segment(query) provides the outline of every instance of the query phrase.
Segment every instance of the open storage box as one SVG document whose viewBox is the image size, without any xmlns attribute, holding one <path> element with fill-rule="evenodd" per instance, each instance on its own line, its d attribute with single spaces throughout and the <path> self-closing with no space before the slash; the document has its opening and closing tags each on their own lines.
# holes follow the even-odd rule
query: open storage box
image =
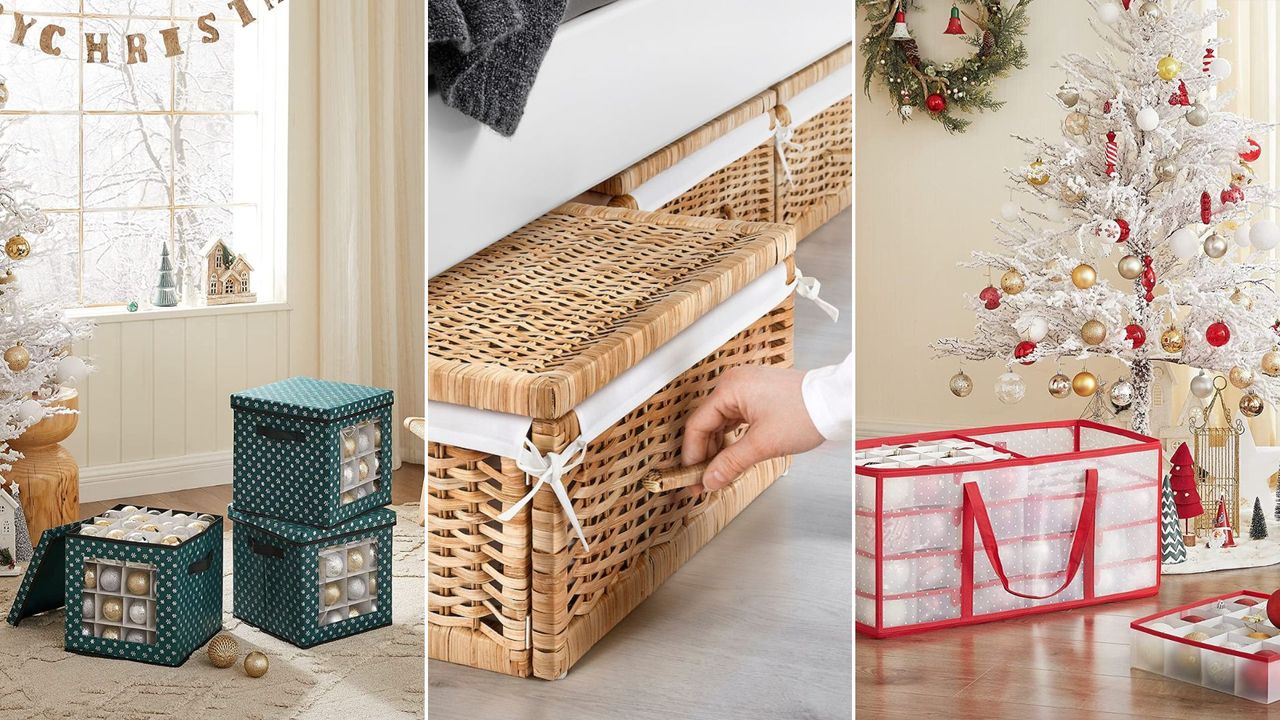
<svg viewBox="0 0 1280 720">
<path fill-rule="evenodd" d="M 866 636 L 884 637 L 1150 595 L 1158 592 L 1161 459 L 1159 441 L 1129 431 L 1081 419 L 866 440 L 857 442 L 855 504 L 855 627 Z"/>
<path fill-rule="evenodd" d="M 1133 667 L 1261 703 L 1271 703 L 1280 698 L 1280 630 L 1268 621 L 1265 606 L 1269 595 L 1252 591 L 1240 591 L 1190 603 L 1141 618 L 1131 623 L 1131 663 Z"/>
</svg>

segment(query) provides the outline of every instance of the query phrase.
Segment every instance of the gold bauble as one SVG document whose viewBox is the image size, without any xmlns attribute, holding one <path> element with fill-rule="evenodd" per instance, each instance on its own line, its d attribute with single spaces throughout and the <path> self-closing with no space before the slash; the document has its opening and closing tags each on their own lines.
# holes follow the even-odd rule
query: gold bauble
<svg viewBox="0 0 1280 720">
<path fill-rule="evenodd" d="M 1096 392 L 1098 382 L 1096 376 L 1092 373 L 1086 370 L 1076 374 L 1072 380 L 1072 388 L 1075 393 L 1082 397 L 1090 397 Z"/>
<path fill-rule="evenodd" d="M 1143 266 L 1142 262 L 1137 256 L 1131 255 L 1126 255 L 1118 263 L 1117 268 L 1120 276 L 1128 280 L 1133 280 L 1138 278 L 1141 274 L 1143 270 Z"/>
<path fill-rule="evenodd" d="M 6 269 L 3 275 L 0 275 L 0 285 L 7 285 L 15 282 L 17 278 L 15 273 L 10 269 Z"/>
<path fill-rule="evenodd" d="M 950 391 L 957 397 L 966 397 L 972 392 L 973 386 L 972 378 L 961 370 L 950 378 L 949 385 Z"/>
<path fill-rule="evenodd" d="M 359 571 L 364 567 L 365 559 L 363 552 L 358 549 L 353 549 L 348 552 L 347 559 L 347 567 L 348 571 L 353 572 Z"/>
<path fill-rule="evenodd" d="M 373 426 L 373 445 L 376 447 L 380 447 L 381 441 L 381 432 L 380 425 L 376 423 Z"/>
<path fill-rule="evenodd" d="M 117 598 L 109 597 L 102 601 L 101 607 L 102 617 L 109 621 L 116 622 L 120 621 L 123 615 L 123 607 L 121 601 Z"/>
<path fill-rule="evenodd" d="M 119 628 L 113 627 L 104 628 L 100 637 L 104 639 L 115 640 L 120 640 L 120 633 Z"/>
<path fill-rule="evenodd" d="M 1072 379 L 1062 373 L 1058 373 L 1049 379 L 1048 390 L 1050 395 L 1055 398 L 1060 399 L 1066 398 L 1072 391 Z"/>
<path fill-rule="evenodd" d="M 1097 345 L 1102 343 L 1106 338 L 1107 333 L 1105 325 L 1101 322 L 1097 320 L 1089 320 L 1081 327 L 1081 337 L 1088 345 Z"/>
<path fill-rule="evenodd" d="M 247 675 L 253 678 L 259 678 L 266 674 L 269 668 L 269 661 L 266 655 L 259 651 L 253 651 L 248 654 L 244 661 L 244 669 Z"/>
<path fill-rule="evenodd" d="M 92 567 L 86 567 L 84 571 L 83 580 L 83 585 L 85 589 L 97 589 L 96 569 Z"/>
<path fill-rule="evenodd" d="M 30 255 L 31 249 L 30 243 L 20 234 L 16 234 L 9 238 L 5 247 L 6 254 L 11 260 L 18 261 L 24 259 Z"/>
<path fill-rule="evenodd" d="M 1272 350 L 1264 354 L 1261 361 L 1261 369 L 1263 373 L 1271 377 L 1275 377 L 1280 376 L 1280 351 Z"/>
<path fill-rule="evenodd" d="M 160 528 L 155 524 L 153 523 L 141 524 L 137 529 L 141 532 L 150 532 L 154 533 L 160 531 Z"/>
<path fill-rule="evenodd" d="M 377 595 L 377 577 L 375 573 L 368 576 L 367 587 L 367 594 L 369 597 L 373 597 Z"/>
<path fill-rule="evenodd" d="M 342 440 L 343 448 L 342 447 L 344 459 L 352 457 L 356 451 L 356 442 L 353 436 L 344 436 Z"/>
<path fill-rule="evenodd" d="M 1025 280 L 1018 270 L 1011 268 L 1000 277 L 1000 287 L 1007 295 L 1015 295 L 1021 292 L 1025 287 Z"/>
<path fill-rule="evenodd" d="M 125 530 L 118 528 L 110 530 L 106 534 L 107 538 L 119 540 L 124 539 L 125 535 Z"/>
<path fill-rule="evenodd" d="M 329 606 L 333 605 L 341 599 L 341 589 L 337 583 L 329 583 L 324 586 L 323 593 L 323 599 L 324 605 Z"/>
<path fill-rule="evenodd" d="M 1180 73 L 1182 69 L 1182 63 L 1170 55 L 1166 55 L 1157 62 L 1157 74 L 1163 80 L 1170 81 L 1176 78 Z"/>
<path fill-rule="evenodd" d="M 1177 178 L 1178 166 L 1172 158 L 1163 158 L 1155 164 L 1154 169 L 1156 177 L 1159 181 L 1167 182 Z"/>
<path fill-rule="evenodd" d="M 3 357 L 10 370 L 16 372 L 20 372 L 24 370 L 29 366 L 30 360 L 30 353 L 20 342 L 4 351 Z"/>
<path fill-rule="evenodd" d="M 1185 343 L 1185 339 L 1181 330 L 1175 327 L 1170 327 L 1162 333 L 1160 340 L 1161 347 L 1166 353 L 1175 354 L 1181 352 Z"/>
<path fill-rule="evenodd" d="M 1255 379 L 1254 372 L 1250 369 L 1237 366 L 1231 369 L 1228 375 L 1228 379 L 1233 386 L 1240 389 L 1244 389 L 1252 385 Z"/>
<path fill-rule="evenodd" d="M 1063 201 L 1069 204 L 1075 204 L 1084 199 L 1085 195 L 1083 192 L 1073 189 L 1068 186 L 1064 186 L 1061 191 L 1060 196 Z"/>
<path fill-rule="evenodd" d="M 1068 114 L 1064 122 L 1065 128 L 1071 135 L 1084 135 L 1088 130 L 1089 123 L 1088 116 L 1080 112 L 1076 111 Z"/>
<path fill-rule="evenodd" d="M 360 480 L 366 480 L 369 474 L 369 466 L 365 459 L 362 458 L 358 464 L 358 475 Z"/>
<path fill-rule="evenodd" d="M 1045 167 L 1044 163 L 1039 158 L 1029 165 L 1026 179 L 1031 185 L 1039 187 L 1047 184 L 1050 180 L 1050 176 Z"/>
<path fill-rule="evenodd" d="M 1251 392 L 1242 396 L 1239 403 L 1239 407 L 1242 414 L 1248 417 L 1256 417 L 1261 414 L 1265 406 L 1263 398 Z"/>
<path fill-rule="evenodd" d="M 146 596 L 150 591 L 150 571 L 140 570 L 129 571 L 127 576 L 126 585 L 130 594 L 138 596 Z"/>
<path fill-rule="evenodd" d="M 211 664 L 218 668 L 227 668 L 234 664 L 238 658 L 239 652 L 239 645 L 235 638 L 226 634 L 217 634 L 210 642 L 206 651 Z"/>
<path fill-rule="evenodd" d="M 160 539 L 160 543 L 166 545 L 175 546 L 181 543 L 181 538 L 176 535 L 166 535 Z"/>
<path fill-rule="evenodd" d="M 1093 286 L 1096 281 L 1097 274 L 1095 269 L 1090 265 L 1086 263 L 1082 263 L 1074 268 L 1071 275 L 1072 281 L 1075 286 L 1080 289 L 1087 289 Z"/>
<path fill-rule="evenodd" d="M 1236 288 L 1230 298 L 1231 302 L 1240 306 L 1247 310 L 1251 310 L 1253 305 L 1253 300 L 1242 288 Z"/>
</svg>

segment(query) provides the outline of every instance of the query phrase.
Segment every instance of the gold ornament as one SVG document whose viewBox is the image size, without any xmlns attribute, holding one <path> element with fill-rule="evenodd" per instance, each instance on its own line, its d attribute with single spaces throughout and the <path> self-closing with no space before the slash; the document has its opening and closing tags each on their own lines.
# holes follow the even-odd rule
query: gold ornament
<svg viewBox="0 0 1280 720">
<path fill-rule="evenodd" d="M 348 571 L 353 572 L 360 571 L 364 566 L 365 558 L 363 552 L 358 549 L 353 549 L 348 552 L 347 559 L 347 565 Z"/>
<path fill-rule="evenodd" d="M 128 573 L 126 584 L 128 590 L 130 594 L 138 596 L 144 596 L 148 594 L 150 590 L 150 572 L 143 570 L 135 570 Z"/>
<path fill-rule="evenodd" d="M 1101 322 L 1097 320 L 1089 320 L 1081 327 L 1081 337 L 1088 345 L 1097 345 L 1102 343 L 1106 338 L 1107 333 L 1105 325 Z"/>
<path fill-rule="evenodd" d="M 181 538 L 176 535 L 166 535 L 160 539 L 160 543 L 166 545 L 175 546 L 181 543 Z"/>
<path fill-rule="evenodd" d="M 155 533 L 160 531 L 159 527 L 153 523 L 149 523 L 138 526 L 138 530 L 141 532 L 151 532 Z"/>
<path fill-rule="evenodd" d="M 1251 310 L 1253 305 L 1252 299 L 1242 288 L 1236 288 L 1230 298 L 1233 303 L 1241 306 L 1246 310 Z"/>
<path fill-rule="evenodd" d="M 1064 186 L 1061 191 L 1060 196 L 1063 201 L 1069 204 L 1075 204 L 1084 199 L 1085 195 L 1083 192 L 1073 189 L 1068 186 Z"/>
<path fill-rule="evenodd" d="M 365 459 L 362 458 L 358 464 L 358 473 L 359 479 L 363 480 L 367 479 L 369 472 L 369 466 Z"/>
<path fill-rule="evenodd" d="M 1072 388 L 1076 394 L 1082 397 L 1087 397 L 1091 396 L 1096 392 L 1098 382 L 1096 376 L 1087 370 L 1076 374 L 1072 381 Z"/>
<path fill-rule="evenodd" d="M 119 640 L 120 638 L 119 628 L 113 627 L 104 628 L 100 637 L 111 640 Z"/>
<path fill-rule="evenodd" d="M 352 457 L 356 451 L 356 442 L 353 436 L 344 436 L 342 441 L 343 445 L 343 457 L 344 459 Z"/>
<path fill-rule="evenodd" d="M 1072 391 L 1072 379 L 1062 373 L 1058 373 L 1049 379 L 1048 390 L 1050 395 L 1055 398 L 1060 399 L 1066 398 Z"/>
<path fill-rule="evenodd" d="M 16 275 L 11 269 L 7 269 L 2 276 L 0 274 L 0 285 L 7 285 L 16 281 Z"/>
<path fill-rule="evenodd" d="M 1239 407 L 1242 414 L 1248 417 L 1256 417 L 1261 414 L 1265 406 L 1262 398 L 1251 392 L 1242 396 L 1239 403 Z"/>
<path fill-rule="evenodd" d="M 966 397 L 972 392 L 973 386 L 972 378 L 960 370 L 950 378 L 949 385 L 950 391 L 957 397 Z"/>
<path fill-rule="evenodd" d="M 357 608 L 353 607 L 349 607 L 348 617 L 349 619 L 358 617 L 360 614 Z"/>
<path fill-rule="evenodd" d="M 1163 12 L 1158 3 L 1149 0 L 1143 3 L 1139 8 L 1139 13 L 1140 17 L 1149 18 L 1155 20 L 1162 18 Z"/>
<path fill-rule="evenodd" d="M 259 651 L 253 651 L 248 654 L 244 661 L 244 669 L 247 675 L 253 678 L 259 678 L 266 674 L 269 668 L 269 661 L 266 655 Z"/>
<path fill-rule="evenodd" d="M 1224 235 L 1232 235 L 1239 227 L 1239 223 L 1234 220 L 1224 220 L 1217 227 L 1217 232 Z"/>
<path fill-rule="evenodd" d="M 324 586 L 323 595 L 324 605 L 329 606 L 333 605 L 339 601 L 341 597 L 341 590 L 337 583 L 329 583 Z"/>
<path fill-rule="evenodd" d="M 1132 255 L 1125 255 L 1119 262 L 1117 266 L 1118 271 L 1121 276 L 1126 279 L 1131 280 L 1138 278 L 1141 274 L 1143 269 L 1142 261 L 1136 256 Z"/>
<path fill-rule="evenodd" d="M 375 423 L 373 426 L 373 443 L 375 447 L 379 447 L 381 443 L 381 432 L 380 425 Z"/>
<path fill-rule="evenodd" d="M 1078 89 L 1066 82 L 1060 86 L 1057 96 L 1060 101 L 1065 107 L 1070 108 L 1075 106 L 1079 100 L 1080 95 Z"/>
<path fill-rule="evenodd" d="M 1244 389 L 1253 384 L 1255 378 L 1252 370 L 1237 366 L 1231 369 L 1228 375 L 1228 379 L 1233 386 L 1240 389 Z"/>
<path fill-rule="evenodd" d="M 86 567 L 84 571 L 83 585 L 85 589 L 96 589 L 97 585 L 96 574 L 95 568 L 91 567 Z"/>
<path fill-rule="evenodd" d="M 1028 166 L 1027 180 L 1031 185 L 1039 187 L 1048 183 L 1051 178 L 1042 161 L 1038 158 Z"/>
<path fill-rule="evenodd" d="M 1170 55 L 1166 55 L 1157 62 L 1157 74 L 1163 80 L 1170 81 L 1176 78 L 1182 70 L 1182 63 Z"/>
<path fill-rule="evenodd" d="M 1088 130 L 1088 116 L 1078 111 L 1068 114 L 1064 122 L 1065 128 L 1070 134 L 1079 136 L 1085 134 Z"/>
<path fill-rule="evenodd" d="M 367 586 L 367 594 L 369 597 L 373 597 L 377 595 L 377 583 L 376 574 L 372 574 L 368 577 Z"/>
<path fill-rule="evenodd" d="M 102 616 L 107 620 L 114 622 L 120 621 L 123 615 L 123 606 L 119 599 L 113 597 L 109 597 L 102 602 L 101 608 Z"/>
<path fill-rule="evenodd" d="M 18 372 L 25 370 L 29 366 L 30 360 L 30 353 L 20 342 L 5 351 L 3 355 L 5 361 L 11 371 Z"/>
<path fill-rule="evenodd" d="M 1158 160 L 1154 167 L 1156 178 L 1162 182 L 1167 182 L 1176 178 L 1178 171 L 1178 167 L 1171 157 Z"/>
<path fill-rule="evenodd" d="M 207 654 L 211 664 L 218 668 L 228 668 L 236 662 L 240 651 L 237 640 L 232 636 L 225 634 L 217 634 L 210 642 L 207 649 Z"/>
<path fill-rule="evenodd" d="M 1280 351 L 1272 350 L 1264 354 L 1261 361 L 1261 368 L 1263 373 L 1271 377 L 1275 377 L 1280 376 Z"/>
<path fill-rule="evenodd" d="M 1023 277 L 1018 270 L 1011 268 L 1000 277 L 1000 287 L 1007 295 L 1015 295 L 1021 292 L 1025 287 L 1025 282 Z"/>
<path fill-rule="evenodd" d="M 5 249 L 7 256 L 12 260 L 17 261 L 22 260 L 29 256 L 31 251 L 30 243 L 21 234 L 16 234 L 9 238 L 6 244 Z"/>
<path fill-rule="evenodd" d="M 1096 281 L 1097 274 L 1095 269 L 1090 265 L 1086 263 L 1082 263 L 1074 268 L 1071 275 L 1072 281 L 1075 286 L 1080 289 L 1087 289 L 1093 286 Z"/>
<path fill-rule="evenodd" d="M 1182 331 L 1175 327 L 1170 327 L 1162 333 L 1160 340 L 1161 347 L 1166 353 L 1175 354 L 1181 352 L 1185 344 L 1185 340 Z"/>
<path fill-rule="evenodd" d="M 117 528 L 111 530 L 106 533 L 107 538 L 119 540 L 124 539 L 125 535 L 125 530 Z"/>
</svg>

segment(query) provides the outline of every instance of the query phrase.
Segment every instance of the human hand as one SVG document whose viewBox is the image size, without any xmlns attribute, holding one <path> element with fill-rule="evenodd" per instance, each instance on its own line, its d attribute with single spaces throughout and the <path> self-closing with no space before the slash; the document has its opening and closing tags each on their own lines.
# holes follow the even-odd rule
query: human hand
<svg viewBox="0 0 1280 720">
<path fill-rule="evenodd" d="M 734 481 L 756 463 L 767 459 L 811 450 L 825 441 L 811 420 L 802 395 L 803 370 L 748 365 L 731 368 L 722 374 L 714 391 L 695 409 L 685 424 L 682 451 L 682 464 L 686 466 L 710 460 L 701 487 L 694 487 L 695 491 L 719 489 Z M 736 442 L 723 448 L 723 434 L 743 423 L 750 425 L 747 432 Z"/>
</svg>

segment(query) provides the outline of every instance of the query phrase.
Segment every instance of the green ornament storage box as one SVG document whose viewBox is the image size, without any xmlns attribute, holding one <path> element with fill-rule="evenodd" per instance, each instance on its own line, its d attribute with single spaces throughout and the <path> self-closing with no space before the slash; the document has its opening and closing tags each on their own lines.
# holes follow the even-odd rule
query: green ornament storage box
<svg viewBox="0 0 1280 720">
<path fill-rule="evenodd" d="M 230 401 L 234 412 L 234 458 L 233 503 L 240 511 L 318 527 L 330 527 L 391 502 L 392 434 L 392 391 L 372 387 L 300 377 L 295 377 L 233 394 Z"/>
<path fill-rule="evenodd" d="M 219 516 L 181 511 L 119 505 L 101 515 L 43 531 L 7 619 L 15 627 L 23 618 L 65 607 L 65 650 L 75 653 L 178 667 L 222 629 L 223 523 Z M 164 532 L 125 530 L 133 540 L 104 535 L 139 515 L 148 515 Z M 186 528 L 177 534 L 167 529 L 170 525 Z M 177 544 L 161 544 L 171 536 Z M 89 526 L 96 534 L 86 535 Z M 114 601 L 117 612 L 109 610 Z"/>
<path fill-rule="evenodd" d="M 233 616 L 303 649 L 391 624 L 392 596 L 392 529 L 397 519 L 394 510 L 378 508 L 330 528 L 318 528 L 245 512 L 233 504 L 227 511 L 234 523 L 233 534 Z"/>
</svg>

